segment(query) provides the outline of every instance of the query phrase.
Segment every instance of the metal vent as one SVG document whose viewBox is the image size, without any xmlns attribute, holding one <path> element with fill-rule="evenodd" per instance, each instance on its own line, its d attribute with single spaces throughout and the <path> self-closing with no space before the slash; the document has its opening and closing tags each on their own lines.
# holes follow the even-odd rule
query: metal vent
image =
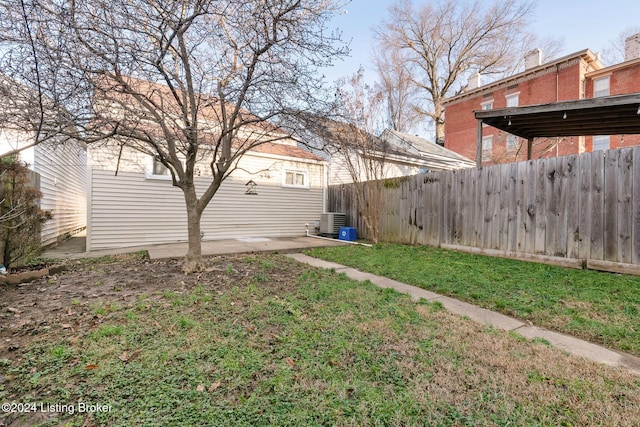
<svg viewBox="0 0 640 427">
<path fill-rule="evenodd" d="M 337 213 L 332 212 L 321 214 L 320 227 L 319 235 L 324 236 L 336 237 L 339 235 L 339 231 L 340 227 L 346 226 L 346 214 L 342 213 Z"/>
</svg>

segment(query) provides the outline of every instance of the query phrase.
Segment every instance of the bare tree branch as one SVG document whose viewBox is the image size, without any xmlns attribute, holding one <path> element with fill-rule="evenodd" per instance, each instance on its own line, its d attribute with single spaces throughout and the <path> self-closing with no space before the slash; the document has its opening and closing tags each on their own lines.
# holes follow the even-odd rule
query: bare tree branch
<svg viewBox="0 0 640 427">
<path fill-rule="evenodd" d="M 153 155 L 170 171 L 173 184 L 182 190 L 187 208 L 189 244 L 184 270 L 199 269 L 201 262 L 200 217 L 222 183 L 237 167 L 241 156 L 261 144 L 278 141 L 291 135 L 289 116 L 292 111 L 316 112 L 328 108 L 330 102 L 317 69 L 348 53 L 337 35 L 326 31 L 326 27 L 339 5 L 330 0 L 252 0 L 240 2 L 228 0 L 75 0 L 69 1 L 23 0 L 24 10 L 21 24 L 15 24 L 10 0 L 0 0 L 0 12 L 7 11 L 8 16 L 0 19 L 0 47 L 11 53 L 0 58 L 0 64 L 14 70 L 12 77 L 28 87 L 43 88 L 43 97 L 64 108 L 68 122 L 86 142 L 110 141 Z M 196 163 L 206 157 L 212 175 L 208 185 L 196 193 L 194 178 Z M 38 66 L 44 79 L 29 78 L 30 71 L 15 65 L 19 56 Z M 58 134 L 74 134 L 54 117 L 36 118 L 32 122 L 58 124 Z M 33 33 L 35 50 L 20 42 L 23 32 Z M 24 97 L 33 102 L 34 94 Z"/>
<path fill-rule="evenodd" d="M 533 9 L 533 2 L 526 0 L 507 0 L 496 2 L 488 6 L 480 1 L 468 2 L 452 0 L 414 4 L 409 0 L 399 0 L 389 8 L 389 17 L 375 30 L 380 52 L 395 52 L 397 58 L 410 65 L 406 68 L 409 74 L 408 79 L 418 93 L 410 96 L 414 115 L 430 118 L 435 123 L 436 141 L 442 141 L 444 134 L 444 99 L 459 93 L 465 89 L 468 76 L 474 73 L 482 73 L 489 76 L 500 76 L 513 71 L 515 64 L 521 63 L 523 47 L 533 41 L 525 29 Z M 386 87 L 396 93 L 408 90 L 404 87 Z M 378 63 L 384 64 L 383 55 L 388 55 L 380 53 Z"/>
</svg>

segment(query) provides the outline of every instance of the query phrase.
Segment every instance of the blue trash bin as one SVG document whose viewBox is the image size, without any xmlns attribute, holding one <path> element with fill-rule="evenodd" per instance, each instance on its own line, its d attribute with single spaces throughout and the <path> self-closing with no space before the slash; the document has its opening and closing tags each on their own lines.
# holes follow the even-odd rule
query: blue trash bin
<svg viewBox="0 0 640 427">
<path fill-rule="evenodd" d="M 339 240 L 350 241 L 356 241 L 357 239 L 357 235 L 356 228 L 354 227 L 340 227 L 339 232 Z"/>
</svg>

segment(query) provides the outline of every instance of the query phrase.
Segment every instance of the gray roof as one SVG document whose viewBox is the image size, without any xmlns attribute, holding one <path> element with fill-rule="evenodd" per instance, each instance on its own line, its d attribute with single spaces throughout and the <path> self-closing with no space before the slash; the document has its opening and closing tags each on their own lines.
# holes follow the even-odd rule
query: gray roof
<svg viewBox="0 0 640 427">
<path fill-rule="evenodd" d="M 445 148 L 418 136 L 412 135 L 389 129 L 387 129 L 382 133 L 381 138 L 392 144 L 402 150 L 415 155 L 418 155 L 426 160 L 430 160 L 437 167 L 444 169 L 450 169 L 470 167 L 475 167 L 475 162 L 455 152 Z"/>
</svg>

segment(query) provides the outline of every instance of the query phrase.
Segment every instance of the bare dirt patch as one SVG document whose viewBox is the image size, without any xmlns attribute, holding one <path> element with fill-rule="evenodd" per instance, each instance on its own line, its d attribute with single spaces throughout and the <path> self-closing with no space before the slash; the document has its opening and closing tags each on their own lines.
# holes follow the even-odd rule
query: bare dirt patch
<svg viewBox="0 0 640 427">
<path fill-rule="evenodd" d="M 108 312 L 116 308 L 125 308 L 134 304 L 141 296 L 160 297 L 164 291 L 186 292 L 201 284 L 222 293 L 246 280 L 252 280 L 261 270 L 261 263 L 266 257 L 234 255 L 207 258 L 208 267 L 206 271 L 198 274 L 186 275 L 181 272 L 181 260 L 154 261 L 140 255 L 124 255 L 89 261 L 70 261 L 67 270 L 55 275 L 47 276 L 33 282 L 16 285 L 0 285 L 0 359 L 5 358 L 11 359 L 38 336 L 68 335 L 97 326 Z M 295 286 L 298 271 L 293 263 L 285 270 L 277 271 L 277 279 L 270 278 L 270 285 L 276 291 Z"/>
</svg>

